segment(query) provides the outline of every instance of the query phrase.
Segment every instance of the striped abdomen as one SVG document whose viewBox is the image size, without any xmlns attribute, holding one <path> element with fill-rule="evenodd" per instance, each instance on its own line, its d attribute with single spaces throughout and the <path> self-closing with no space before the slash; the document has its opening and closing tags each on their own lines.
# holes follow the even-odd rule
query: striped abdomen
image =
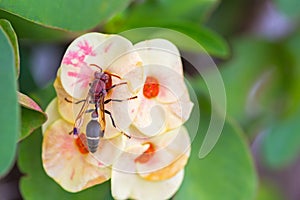
<svg viewBox="0 0 300 200">
<path fill-rule="evenodd" d="M 87 140 L 88 148 L 91 153 L 95 153 L 97 151 L 100 139 L 104 135 L 104 131 L 103 130 L 102 131 L 99 123 L 96 119 L 92 119 L 87 125 L 86 130 L 86 136 Z"/>
</svg>

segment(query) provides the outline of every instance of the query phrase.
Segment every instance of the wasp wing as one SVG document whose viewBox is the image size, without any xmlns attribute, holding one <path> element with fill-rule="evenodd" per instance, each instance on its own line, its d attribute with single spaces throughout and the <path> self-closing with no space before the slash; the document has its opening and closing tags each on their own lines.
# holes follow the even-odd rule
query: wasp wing
<svg viewBox="0 0 300 200">
<path fill-rule="evenodd" d="M 77 115 L 76 120 L 75 118 L 74 128 L 77 128 L 79 130 L 82 125 L 84 121 L 84 115 L 86 111 L 89 106 L 90 102 L 90 95 L 88 95 L 85 100 L 78 114 Z"/>
<path fill-rule="evenodd" d="M 104 96 L 105 95 L 101 94 L 99 100 L 99 122 L 101 127 L 101 131 L 103 131 L 104 133 L 106 124 L 105 119 L 105 115 L 104 100 Z"/>
</svg>

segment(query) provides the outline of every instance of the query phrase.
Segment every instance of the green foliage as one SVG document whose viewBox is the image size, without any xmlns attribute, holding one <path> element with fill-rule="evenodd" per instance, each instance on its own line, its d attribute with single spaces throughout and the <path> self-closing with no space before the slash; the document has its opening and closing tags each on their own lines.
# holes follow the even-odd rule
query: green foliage
<svg viewBox="0 0 300 200">
<path fill-rule="evenodd" d="M 17 139 L 19 135 L 20 129 L 19 107 L 18 102 L 16 90 L 17 90 L 16 77 L 18 66 L 18 58 L 16 47 L 17 49 L 15 34 L 13 29 L 8 21 L 1 19 L 0 22 L 0 63 L 0 90 L 2 94 L 0 100 L 1 109 L 0 110 L 0 115 L 1 129 L 0 140 L 2 143 L 0 146 L 0 176 L 6 173 L 12 165 L 15 156 Z"/>
<path fill-rule="evenodd" d="M 300 1 L 296 0 L 275 0 L 275 2 L 277 6 L 280 10 L 284 12 L 284 14 L 290 17 L 297 18 L 299 18 L 300 17 L 299 13 Z"/>
<path fill-rule="evenodd" d="M 227 97 L 228 109 L 228 113 L 240 122 L 244 124 L 249 123 L 251 120 L 262 122 L 264 121 L 268 123 L 277 118 L 281 115 L 283 110 L 286 109 L 286 102 L 289 97 L 287 93 L 291 84 L 291 79 L 287 76 L 292 70 L 293 62 L 292 58 L 284 49 L 280 44 L 272 43 L 257 39 L 245 38 L 234 41 L 233 45 L 234 53 L 233 51 L 234 58 L 221 67 L 222 76 L 225 84 Z"/>
<path fill-rule="evenodd" d="M 188 1 L 183 4 L 182 1 L 176 0 L 174 1 L 166 0 L 164 1 L 147 1 L 141 4 L 135 4 L 123 13 L 124 14 L 119 15 L 106 25 L 105 28 L 108 32 L 120 32 L 134 28 L 147 27 L 154 27 L 169 28 L 173 30 L 178 31 L 189 36 L 201 44 L 208 53 L 218 57 L 226 58 L 229 54 L 229 48 L 224 39 L 214 32 L 199 24 L 199 22 L 204 20 L 204 19 L 215 5 L 217 1 L 207 1 L 209 0 L 194 1 L 196 0 Z M 186 44 L 184 41 L 176 40 L 178 41 L 176 45 L 184 50 L 195 51 L 194 46 Z"/>
<path fill-rule="evenodd" d="M 265 160 L 270 166 L 278 168 L 286 165 L 293 161 L 297 158 L 300 151 L 300 133 L 299 135 L 300 125 L 299 121 L 300 117 L 300 106 L 297 112 L 293 115 L 292 115 L 285 119 L 281 119 L 280 123 L 275 124 L 267 131 L 267 135 L 265 136 L 264 141 L 263 147 Z"/>
<path fill-rule="evenodd" d="M 12 48 L 14 52 L 14 60 L 15 58 L 14 64 L 16 68 L 15 73 L 16 71 L 17 76 L 19 75 L 20 67 L 19 48 L 17 36 L 13 28 L 10 23 L 6 20 L 2 19 L 1 21 L 0 19 L 0 26 L 1 26 L 4 31 L 5 29 L 6 36 L 9 41 Z M 0 18 L 1 20 L 1 15 Z"/>
<path fill-rule="evenodd" d="M 243 135 L 243 133 L 236 123 L 228 121 L 226 122 L 220 138 L 211 152 L 204 159 L 199 159 L 198 154 L 206 130 L 208 126 L 209 117 L 204 109 L 201 109 L 201 118 L 202 120 L 199 125 L 200 129 L 192 144 L 192 152 L 187 166 L 185 170 L 185 178 L 182 186 L 178 193 L 175 195 L 175 199 L 194 199 L 196 196 L 198 199 L 213 200 L 217 199 L 230 200 L 244 200 L 253 199 L 256 193 L 257 179 L 249 147 Z M 202 106 L 207 104 L 203 103 L 204 99 L 200 99 L 202 102 Z M 189 122 L 189 126 L 195 122 Z"/>
<path fill-rule="evenodd" d="M 300 36 L 298 32 L 286 42 L 285 46 L 287 50 L 291 54 L 294 61 L 293 66 L 292 64 L 293 69 L 290 73 L 286 75 L 290 80 L 290 87 L 288 91 L 287 100 L 288 105 L 287 110 L 283 116 L 275 123 L 273 123 L 267 131 L 263 144 L 263 153 L 264 159 L 268 165 L 274 168 L 280 168 L 288 165 L 295 161 L 299 155 L 300 149 L 300 141 L 299 134 L 300 126 L 299 122 L 300 114 L 300 95 L 299 91 L 300 87 L 300 82 L 299 78 L 300 74 L 300 60 L 298 55 L 300 42 Z"/>
<path fill-rule="evenodd" d="M 108 196 L 110 191 L 109 184 L 107 183 L 95 186 L 82 192 L 72 194 L 68 192 L 63 189 L 55 182 L 51 178 L 47 176 L 42 166 L 41 155 L 42 135 L 40 129 L 36 131 L 27 139 L 21 142 L 19 152 L 18 165 L 20 169 L 25 175 L 21 180 L 20 185 L 22 196 L 26 199 L 37 200 L 42 199 L 46 200 L 61 199 L 72 199 L 76 200 L 83 199 L 103 199 Z"/>
<path fill-rule="evenodd" d="M 41 3 L 40 1 L 31 0 L 25 1 L 18 1 L 18 2 L 7 0 L 0 0 L 0 8 L 5 11 L 12 13 L 30 21 L 39 24 L 49 27 L 63 29 L 73 31 L 81 31 L 91 29 L 107 20 L 115 13 L 125 8 L 128 4 L 130 0 L 92 0 L 83 2 L 79 0 L 73 0 L 57 1 L 45 0 Z"/>
<path fill-rule="evenodd" d="M 37 41 L 62 41 L 69 38 L 68 34 L 71 34 L 67 31 L 58 29 L 54 29 L 48 28 L 42 25 L 34 23 L 18 16 L 10 13 L 3 10 L 0 10 L 0 18 L 4 18 L 10 21 L 14 28 L 16 33 L 18 33 L 18 38 L 21 39 L 31 39 Z"/>
<path fill-rule="evenodd" d="M 46 120 L 46 115 L 41 109 L 32 99 L 25 95 L 21 93 L 19 93 L 19 102 L 22 106 L 21 113 L 22 119 L 22 123 L 20 139 L 21 140 L 25 138 L 37 128 L 41 126 Z"/>
<path fill-rule="evenodd" d="M 262 183 L 260 185 L 256 199 L 257 200 L 283 200 L 285 199 L 281 193 L 280 194 L 279 188 L 275 187 L 272 183 L 266 181 L 262 181 Z"/>
</svg>

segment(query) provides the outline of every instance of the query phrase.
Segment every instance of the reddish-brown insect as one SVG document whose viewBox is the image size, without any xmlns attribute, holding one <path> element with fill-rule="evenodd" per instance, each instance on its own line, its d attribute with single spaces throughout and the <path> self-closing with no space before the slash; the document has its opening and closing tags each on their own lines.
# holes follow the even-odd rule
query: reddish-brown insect
<svg viewBox="0 0 300 200">
<path fill-rule="evenodd" d="M 74 103 L 76 104 L 83 103 L 82 107 L 76 117 L 73 129 L 69 134 L 73 133 L 74 137 L 78 137 L 79 132 L 80 134 L 80 129 L 83 123 L 85 113 L 91 113 L 91 119 L 88 123 L 86 129 L 86 135 L 88 150 L 92 153 L 96 153 L 100 139 L 104 136 L 105 128 L 106 124 L 105 119 L 105 114 L 109 114 L 113 127 L 117 128 L 111 113 L 105 109 L 104 105 L 112 101 L 120 102 L 137 98 L 137 96 L 131 97 L 127 99 L 110 99 L 104 100 L 108 92 L 115 87 L 120 85 L 127 84 L 126 82 L 122 82 L 117 84 L 112 85 L 111 76 L 121 79 L 118 75 L 112 74 L 105 72 L 103 72 L 101 67 L 96 65 L 92 64 L 90 65 L 96 67 L 100 70 L 94 73 L 94 79 L 92 83 L 90 83 L 90 87 L 86 99 Z M 91 103 L 96 106 L 92 109 L 87 109 Z M 130 138 L 130 136 L 122 132 L 125 135 Z M 66 99 L 66 101 L 71 102 L 70 100 Z"/>
</svg>

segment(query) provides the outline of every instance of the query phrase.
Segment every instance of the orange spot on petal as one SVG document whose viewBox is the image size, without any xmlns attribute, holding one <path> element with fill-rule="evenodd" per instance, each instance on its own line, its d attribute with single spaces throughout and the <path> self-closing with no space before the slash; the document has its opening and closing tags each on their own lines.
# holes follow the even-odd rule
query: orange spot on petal
<svg viewBox="0 0 300 200">
<path fill-rule="evenodd" d="M 145 97 L 151 99 L 149 98 L 153 98 L 157 96 L 159 92 L 159 83 L 157 79 L 153 77 L 149 76 L 146 79 L 143 89 L 143 93 Z"/>
<path fill-rule="evenodd" d="M 146 163 L 154 156 L 155 152 L 155 148 L 153 144 L 149 142 L 148 142 L 144 144 L 149 144 L 149 148 L 141 155 L 135 159 L 135 162 L 138 162 L 144 164 L 142 163 Z"/>
</svg>

